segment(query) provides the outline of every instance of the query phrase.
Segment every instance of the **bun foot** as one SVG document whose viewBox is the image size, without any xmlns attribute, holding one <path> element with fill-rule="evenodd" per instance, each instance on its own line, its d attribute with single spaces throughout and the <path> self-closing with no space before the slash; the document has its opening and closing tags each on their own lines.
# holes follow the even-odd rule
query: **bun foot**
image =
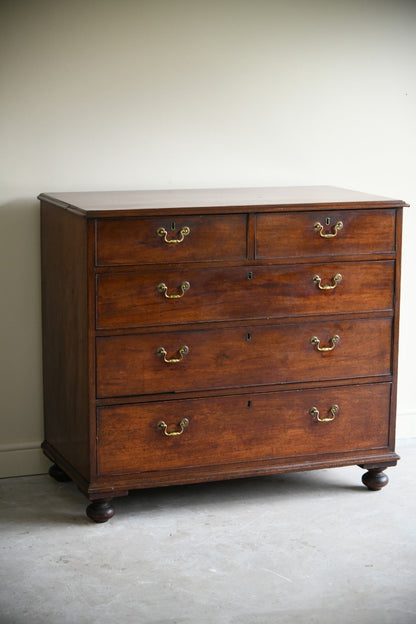
<svg viewBox="0 0 416 624">
<path fill-rule="evenodd" d="M 370 490 L 375 491 L 379 490 L 388 484 L 389 480 L 387 475 L 383 471 L 384 468 L 375 468 L 373 469 L 369 469 L 362 477 L 362 481 L 365 486 Z"/>
<path fill-rule="evenodd" d="M 59 482 L 66 482 L 71 481 L 71 479 L 57 464 L 53 464 L 49 469 L 49 475 Z"/>
<path fill-rule="evenodd" d="M 99 499 L 94 501 L 89 505 L 87 506 L 86 511 L 87 516 L 95 522 L 98 523 L 102 523 L 106 522 L 114 516 L 115 510 L 113 506 L 111 505 L 112 499 Z"/>
</svg>

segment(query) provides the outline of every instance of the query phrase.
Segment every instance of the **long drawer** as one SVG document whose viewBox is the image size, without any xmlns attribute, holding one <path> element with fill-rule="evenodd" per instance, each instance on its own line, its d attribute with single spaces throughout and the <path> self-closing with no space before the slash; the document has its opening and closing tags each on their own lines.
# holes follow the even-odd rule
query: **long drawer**
<svg viewBox="0 0 416 624">
<path fill-rule="evenodd" d="M 152 471 L 193 466 L 227 464 L 244 461 L 266 460 L 274 458 L 310 456 L 315 454 L 347 452 L 354 450 L 367 450 L 386 447 L 388 442 L 390 383 L 335 387 L 311 390 L 217 397 L 116 406 L 99 408 L 97 412 L 97 442 L 98 474 L 105 475 Z"/>
<path fill-rule="evenodd" d="M 392 322 L 390 318 L 344 321 L 321 321 L 284 326 L 260 326 L 192 331 L 178 331 L 104 337 L 96 338 L 97 374 L 97 397 L 102 398 L 145 394 L 182 392 L 186 391 L 325 380 L 387 375 L 391 374 L 391 345 Z"/>
<path fill-rule="evenodd" d="M 284 214 L 266 213 L 258 214 L 256 220 L 256 258 L 263 259 L 314 256 L 327 256 L 359 254 L 385 253 L 394 252 L 395 248 L 395 210 L 381 210 L 377 211 L 367 210 L 341 210 L 343 211 L 301 212 L 295 212 Z"/>
<path fill-rule="evenodd" d="M 166 216 L 98 221 L 96 225 L 96 262 L 97 266 L 116 265 L 149 264 L 233 260 L 245 259 L 247 252 L 247 214 L 236 214 L 238 215 Z"/>
<path fill-rule="evenodd" d="M 97 292 L 96 323 L 97 329 L 109 329 L 245 319 L 278 318 L 288 316 L 377 311 L 392 311 L 393 303 L 394 261 L 372 261 L 366 262 L 342 262 L 281 266 L 260 266 L 214 269 L 169 269 L 147 272 L 105 273 L 97 275 Z"/>
</svg>

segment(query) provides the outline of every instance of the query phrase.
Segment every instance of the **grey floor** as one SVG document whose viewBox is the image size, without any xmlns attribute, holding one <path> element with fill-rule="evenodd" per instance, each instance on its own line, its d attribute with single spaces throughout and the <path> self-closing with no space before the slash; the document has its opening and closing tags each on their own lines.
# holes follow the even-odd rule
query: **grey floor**
<svg viewBox="0 0 416 624">
<path fill-rule="evenodd" d="M 103 526 L 92 523 L 84 516 L 85 499 L 72 483 L 59 484 L 46 475 L 0 480 L 1 521 L 0 624 L 116 624 L 304 624 L 416 624 L 416 440 L 406 440 L 397 445 L 402 458 L 397 467 L 389 469 L 390 482 L 384 490 L 371 493 L 360 485 L 361 469 L 352 467 L 192 486 L 136 492 L 116 501 L 116 516 Z"/>
</svg>

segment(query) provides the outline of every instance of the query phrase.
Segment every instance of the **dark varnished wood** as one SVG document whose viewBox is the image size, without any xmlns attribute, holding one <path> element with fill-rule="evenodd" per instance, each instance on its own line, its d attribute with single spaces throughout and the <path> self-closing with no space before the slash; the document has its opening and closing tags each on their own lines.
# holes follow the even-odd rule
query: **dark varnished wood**
<svg viewBox="0 0 416 624">
<path fill-rule="evenodd" d="M 87 231 L 86 222 L 70 212 L 63 211 L 51 205 L 43 204 L 41 209 L 43 350 L 44 417 L 45 427 L 45 438 L 51 446 L 57 449 L 79 473 L 86 477 L 90 475 L 89 450 L 89 373 L 87 283 Z"/>
<path fill-rule="evenodd" d="M 391 375 L 390 341 L 391 333 L 391 318 L 356 321 L 321 321 L 281 327 L 275 325 L 263 326 L 245 326 L 237 328 L 216 330 L 182 331 L 102 337 L 97 338 L 97 398 L 161 393 L 169 393 L 230 387 L 239 388 L 274 384 Z M 335 334 L 341 338 L 331 352 L 318 352 L 311 342 L 311 338 L 318 337 L 323 347 L 330 346 L 330 340 Z M 167 358 L 179 359 L 178 351 L 185 344 L 189 350 L 180 362 L 165 363 L 157 350 L 162 346 L 167 350 Z"/>
<path fill-rule="evenodd" d="M 154 216 L 155 211 L 166 214 L 188 214 L 215 213 L 222 214 L 254 212 L 277 212 L 289 209 L 317 211 L 317 208 L 375 209 L 407 206 L 405 202 L 377 195 L 331 186 L 291 186 L 286 187 L 195 189 L 175 189 L 157 190 L 47 193 L 41 194 L 39 198 L 47 203 L 52 203 L 88 218 L 104 218 L 146 216 Z"/>
<path fill-rule="evenodd" d="M 281 214 L 265 213 L 257 215 L 257 248 L 256 255 L 257 259 L 298 257 L 303 256 L 339 256 L 360 253 L 366 255 L 378 252 L 382 253 L 395 252 L 395 210 L 343 210 L 339 211 L 325 210 L 319 212 Z M 314 228 L 315 223 L 319 223 L 324 227 L 322 234 L 334 234 L 334 228 L 337 222 L 342 222 L 343 226 L 332 238 L 323 238 Z"/>
<path fill-rule="evenodd" d="M 86 509 L 86 513 L 88 517 L 97 523 L 102 523 L 106 522 L 114 516 L 115 510 L 112 504 L 112 499 L 98 499 L 89 504 Z"/>
<path fill-rule="evenodd" d="M 324 310 L 326 314 L 357 312 L 392 311 L 394 262 L 388 260 L 371 262 L 346 262 L 328 263 L 316 262 L 307 264 L 276 266 L 251 265 L 237 268 L 217 269 L 162 269 L 150 272 L 111 273 L 97 276 L 97 329 L 111 329 L 228 320 L 278 318 L 308 315 L 317 316 Z M 313 280 L 315 275 L 320 275 L 323 285 L 330 285 L 334 276 L 339 273 L 343 278 L 335 289 L 322 291 Z M 169 295 L 181 294 L 181 283 L 189 282 L 189 287 L 179 299 L 168 299 L 158 291 L 158 284 L 166 283 Z"/>
<path fill-rule="evenodd" d="M 96 222 L 96 235 L 97 239 L 96 260 L 98 266 L 167 263 L 183 263 L 209 261 L 220 262 L 224 260 L 241 260 L 247 257 L 246 238 L 247 219 L 245 214 L 221 216 L 217 215 L 193 216 L 162 215 L 154 218 L 130 219 L 111 221 L 105 220 Z M 189 227 L 189 233 L 182 238 L 180 232 L 183 227 Z M 162 237 L 157 234 L 161 227 L 167 234 Z M 165 242 L 165 236 L 167 241 L 182 240 L 178 243 Z"/>
<path fill-rule="evenodd" d="M 362 481 L 372 490 L 388 483 L 382 469 L 397 462 L 394 446 L 396 392 L 402 201 L 329 187 L 187 190 L 41 195 L 45 431 L 44 452 L 57 465 L 50 473 L 69 475 L 90 500 L 86 515 L 97 522 L 105 522 L 114 515 L 113 498 L 128 494 L 128 489 L 357 464 L 368 470 Z M 320 220 L 329 233 L 338 219 L 344 223 L 336 237 L 322 239 L 313 227 Z M 163 345 L 169 358 L 176 357 L 182 344 L 190 349 L 181 362 L 165 363 L 157 352 Z M 325 348 L 334 334 L 341 336 L 333 351 L 318 352 L 310 340 L 315 334 Z M 325 286 L 337 272 L 343 276 L 335 289 L 320 291 L 312 277 L 317 273 Z M 164 226 L 168 239 L 177 237 L 184 224 L 191 230 L 181 243 L 166 243 L 156 232 Z M 324 417 L 335 404 L 339 410 L 332 422 L 317 422 L 310 410 L 315 406 Z M 178 294 L 184 280 L 190 284 L 183 297 L 168 299 L 157 288 L 166 282 L 169 294 Z M 180 436 L 166 436 L 157 423 L 165 420 L 168 432 L 179 432 L 183 417 L 190 421 Z"/>
<path fill-rule="evenodd" d="M 379 466 L 374 468 L 370 468 L 367 472 L 363 474 L 362 479 L 363 484 L 371 491 L 377 491 L 381 489 L 387 485 L 389 481 L 388 476 L 383 472 L 387 466 Z"/>
<path fill-rule="evenodd" d="M 261 456 L 263 460 L 299 456 L 314 456 L 325 453 L 388 448 L 390 384 L 371 384 L 361 386 L 327 387 L 311 390 L 204 398 L 192 400 L 163 401 L 137 405 L 124 405 L 98 409 L 98 465 L 100 474 L 107 475 L 206 465 L 232 464 L 243 461 L 254 462 Z M 186 417 L 190 423 L 179 436 L 167 437 L 157 426 L 160 421 L 165 421 L 171 431 L 180 430 L 179 422 Z M 339 405 L 339 411 L 332 422 L 318 422 L 308 411 L 316 406 L 322 418 L 327 418 L 332 405 Z"/>
<path fill-rule="evenodd" d="M 49 469 L 49 475 L 59 482 L 66 482 L 71 481 L 71 478 L 66 474 L 64 470 L 56 464 L 53 464 Z"/>
</svg>

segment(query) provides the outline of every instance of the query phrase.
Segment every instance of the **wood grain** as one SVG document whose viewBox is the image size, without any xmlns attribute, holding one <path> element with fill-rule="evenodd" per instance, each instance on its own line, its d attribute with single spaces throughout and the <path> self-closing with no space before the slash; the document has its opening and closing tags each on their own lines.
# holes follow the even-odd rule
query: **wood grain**
<svg viewBox="0 0 416 624">
<path fill-rule="evenodd" d="M 97 394 L 98 398 L 160 393 L 177 393 L 194 390 L 206 390 L 216 388 L 239 388 L 260 385 L 391 375 L 390 349 L 392 324 L 390 319 L 369 319 L 361 321 L 321 321 L 281 327 L 276 326 L 246 327 L 216 330 L 181 331 L 106 337 L 97 337 Z M 339 335 L 340 339 L 333 351 L 321 353 L 311 343 L 311 337 L 318 336 L 324 346 L 328 346 L 333 335 Z M 180 362 L 168 364 L 158 354 L 158 349 L 164 346 L 169 358 L 178 358 L 178 351 L 184 344 L 190 349 Z"/>
<path fill-rule="evenodd" d="M 182 401 L 169 401 L 98 409 L 98 459 L 99 473 L 108 475 L 130 472 L 144 472 L 211 464 L 216 465 L 269 459 L 308 455 L 311 463 L 322 454 L 387 447 L 388 437 L 390 384 L 376 384 L 351 387 L 325 388 L 311 391 L 258 394 Z M 174 431 L 183 417 L 189 418 L 189 425 L 180 436 L 166 437 L 156 425 L 163 419 Z M 308 411 L 315 405 L 324 417 L 334 403 L 339 406 L 339 413 L 332 422 L 317 423 Z"/>
<path fill-rule="evenodd" d="M 41 194 L 43 346 L 45 425 L 44 452 L 56 465 L 50 473 L 60 476 L 63 470 L 90 499 L 87 515 L 96 522 L 106 522 L 114 513 L 112 498 L 126 495 L 130 489 L 355 464 L 369 470 L 363 481 L 369 489 L 379 489 L 389 481 L 381 471 L 399 460 L 394 448 L 397 381 L 402 207 L 403 201 L 329 187 L 181 190 Z M 314 225 L 320 221 L 323 234 L 334 234 L 337 221 L 344 223 L 335 236 L 321 237 Z M 156 233 L 164 227 L 167 241 L 182 238 L 181 242 L 169 243 Z M 317 409 L 322 418 L 335 417 L 329 422 L 317 422 Z M 157 425 L 166 422 L 166 433 L 181 433 L 170 437 Z M 183 417 L 190 421 L 181 434 Z M 190 234 L 180 235 L 186 225 Z"/>
<path fill-rule="evenodd" d="M 383 311 L 393 312 L 393 289 L 394 261 L 378 261 L 377 262 L 321 263 L 266 267 L 255 265 L 245 267 L 198 269 L 187 268 L 173 269 L 168 268 L 150 272 L 107 273 L 97 276 L 97 329 L 116 329 L 163 325 L 251 319 L 266 319 L 312 315 Z M 181 294 L 180 286 L 185 280 L 191 285 L 180 299 L 168 299 L 158 291 L 158 285 L 164 283 L 168 288 L 168 294 Z M 321 277 L 323 286 L 331 285 L 333 277 L 340 272 L 343 278 L 334 290 L 321 291 L 313 280 L 315 274 Z"/>
</svg>

